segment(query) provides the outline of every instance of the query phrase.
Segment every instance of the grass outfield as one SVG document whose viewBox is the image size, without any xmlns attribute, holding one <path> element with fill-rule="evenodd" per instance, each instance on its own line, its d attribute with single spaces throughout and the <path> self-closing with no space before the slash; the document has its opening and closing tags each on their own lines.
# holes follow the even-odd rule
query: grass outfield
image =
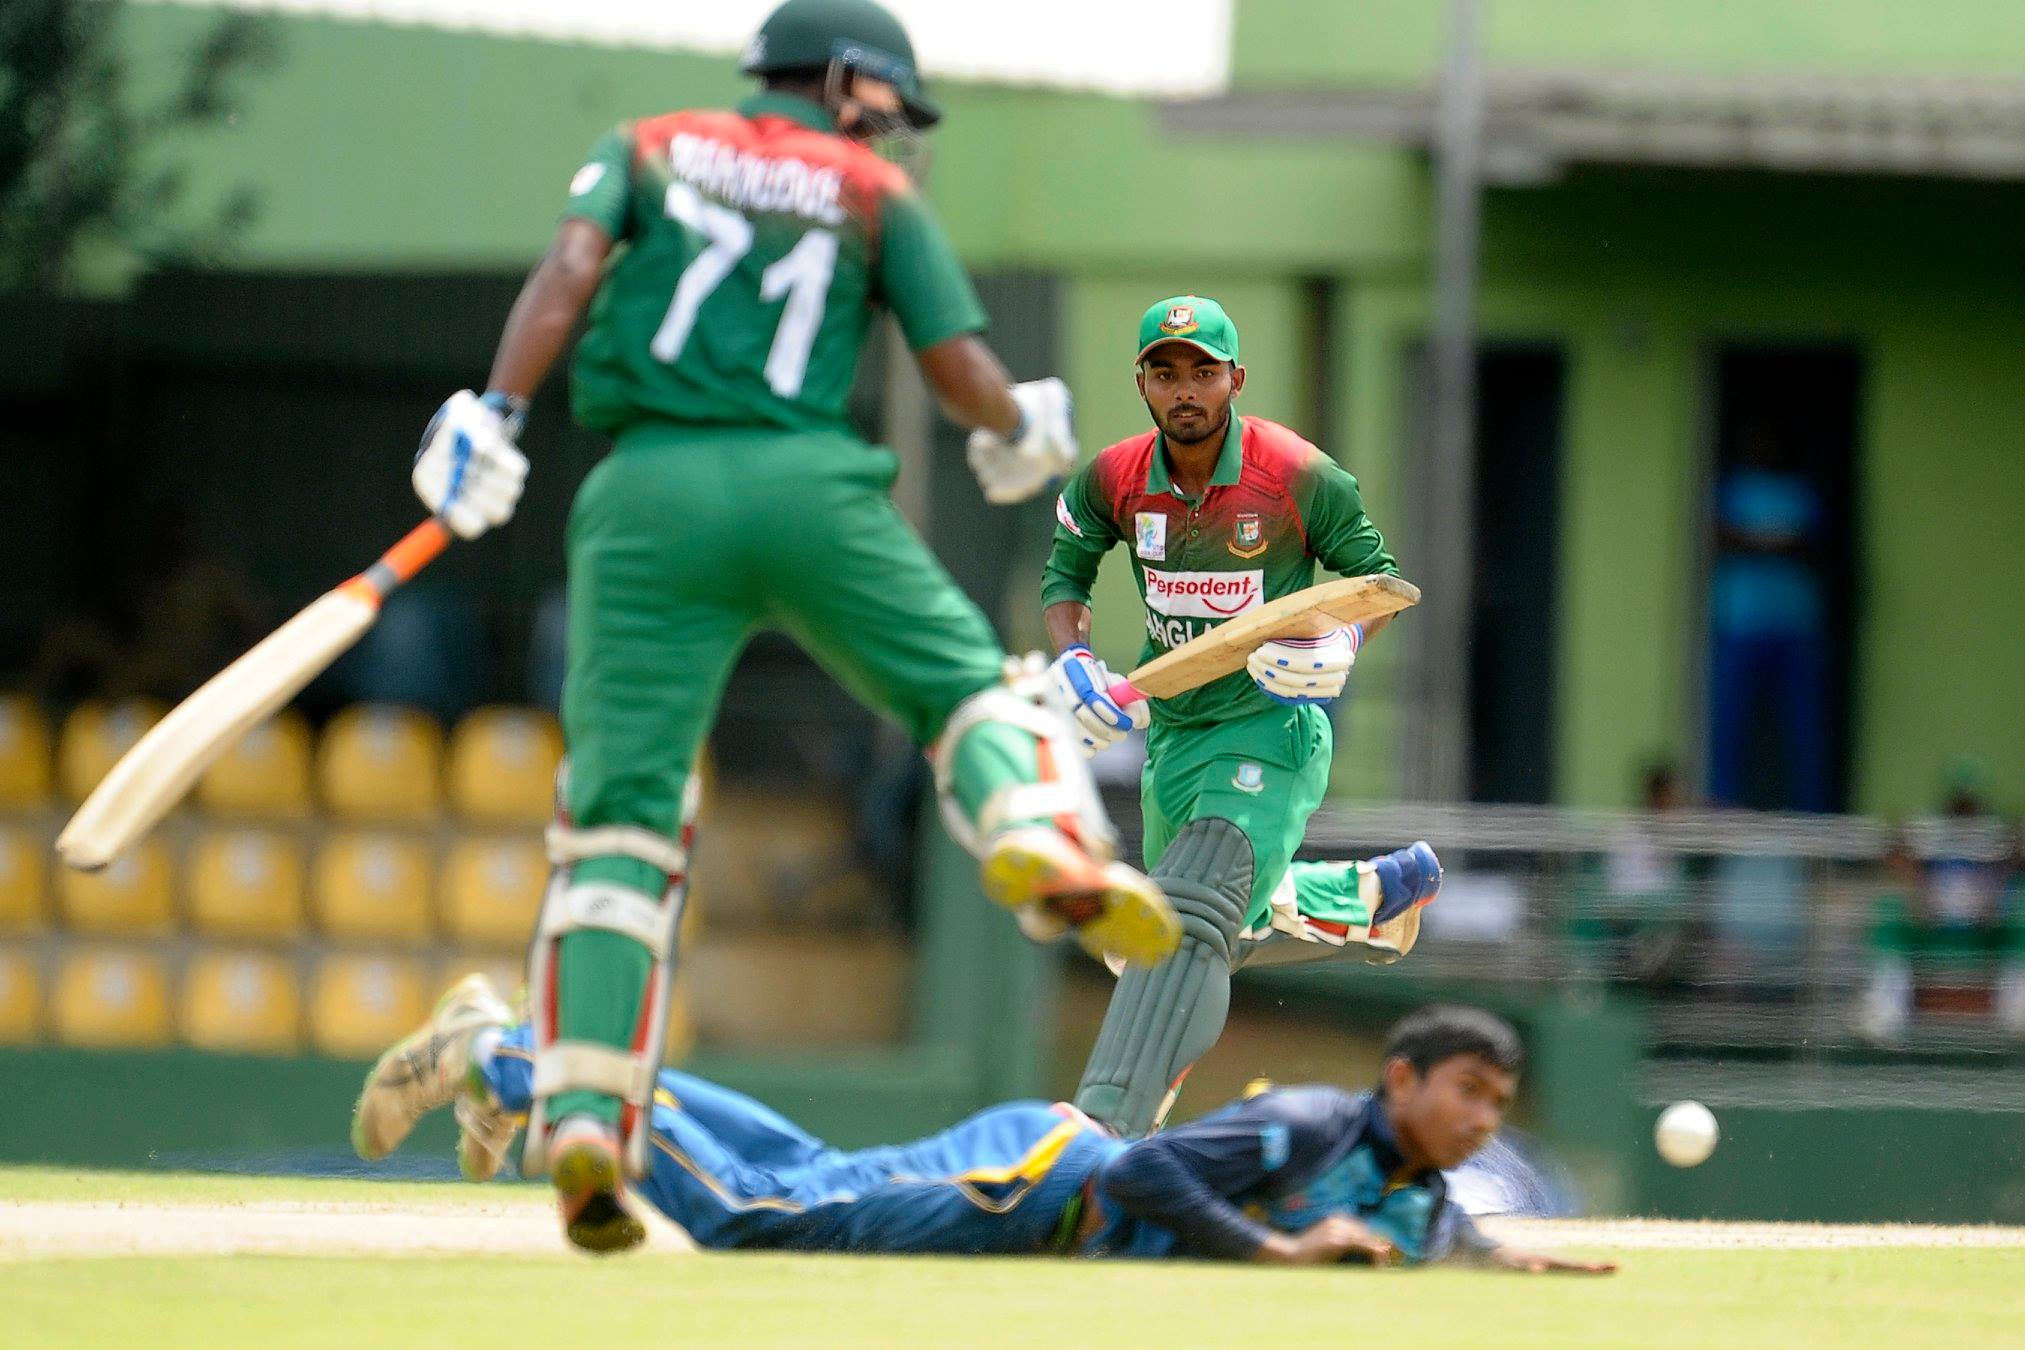
<svg viewBox="0 0 2025 1350">
<path fill-rule="evenodd" d="M 1625 1251 L 1623 1272 L 1607 1279 L 1528 1277 L 1443 1269 L 1406 1272 L 1269 1270 L 1202 1265 L 1006 1260 L 651 1254 L 606 1262 L 556 1254 L 447 1254 L 41 1258 L 18 1254 L 0 1264 L 8 1345 L 468 1345 L 507 1337 L 583 1345 L 622 1335 L 636 1344 L 837 1346 L 1069 1344 L 1258 1347 L 1384 1342 L 1502 1346 L 1997 1345 L 2025 1340 L 2025 1248 L 1895 1248 L 1800 1250 L 1761 1246 L 1745 1249 Z M 457 1206 L 490 1197 L 524 1220 L 541 1198 L 515 1189 L 204 1177 L 84 1176 L 38 1171 L 0 1174 L 0 1230 L 54 1202 L 110 1203 L 123 1221 L 143 1225 L 158 1206 L 325 1206 L 370 1224 L 379 1206 L 408 1204 L 458 1226 Z"/>
</svg>

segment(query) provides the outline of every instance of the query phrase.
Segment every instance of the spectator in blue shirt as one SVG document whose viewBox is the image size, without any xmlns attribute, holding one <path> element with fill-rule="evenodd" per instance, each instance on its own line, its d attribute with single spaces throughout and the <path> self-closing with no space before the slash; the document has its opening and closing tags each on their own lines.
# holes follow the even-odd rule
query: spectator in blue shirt
<svg viewBox="0 0 2025 1350">
<path fill-rule="evenodd" d="M 1712 583 L 1709 789 L 1715 802 L 1821 812 L 1831 810 L 1827 614 L 1819 561 L 1827 524 L 1825 504 L 1813 480 L 1786 465 L 1782 447 L 1760 426 L 1744 431 L 1741 462 L 1723 476 L 1716 496 L 1716 557 Z M 1747 785 L 1753 763 L 1752 736 L 1760 728 L 1777 736 L 1784 793 L 1781 799 L 1750 803 Z"/>
</svg>

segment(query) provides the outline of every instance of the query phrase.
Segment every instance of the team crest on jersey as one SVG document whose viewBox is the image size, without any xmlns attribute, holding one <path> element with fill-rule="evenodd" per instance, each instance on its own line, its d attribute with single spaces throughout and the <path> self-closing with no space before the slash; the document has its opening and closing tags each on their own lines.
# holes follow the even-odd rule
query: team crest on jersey
<svg viewBox="0 0 2025 1350">
<path fill-rule="evenodd" d="M 1252 559 L 1266 550 L 1260 517 L 1257 513 L 1241 513 L 1236 517 L 1232 539 L 1227 546 L 1230 553 L 1240 558 Z"/>
<path fill-rule="evenodd" d="M 1198 327 L 1193 307 L 1189 305 L 1173 305 L 1160 325 L 1162 331 L 1171 336 L 1179 336 L 1194 332 Z"/>
<path fill-rule="evenodd" d="M 1164 561 L 1166 557 L 1166 538 L 1167 516 L 1162 512 L 1140 512 L 1135 514 L 1135 551 L 1140 559 L 1155 561 Z"/>
<path fill-rule="evenodd" d="M 1239 763 L 1232 780 L 1232 786 L 1241 791 L 1255 795 L 1263 790 L 1263 770 L 1260 764 L 1248 761 Z"/>
</svg>

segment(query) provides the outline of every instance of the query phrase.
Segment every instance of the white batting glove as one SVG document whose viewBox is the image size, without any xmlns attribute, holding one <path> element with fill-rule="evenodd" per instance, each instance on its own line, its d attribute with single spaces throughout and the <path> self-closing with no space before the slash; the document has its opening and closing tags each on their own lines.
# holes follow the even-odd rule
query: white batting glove
<svg viewBox="0 0 2025 1350">
<path fill-rule="evenodd" d="M 1011 393 L 1022 414 L 1020 424 L 1009 437 L 983 428 L 972 432 L 967 443 L 967 458 L 988 502 L 1001 505 L 1022 502 L 1058 485 L 1075 468 L 1079 455 L 1073 427 L 1073 405 L 1067 386 L 1057 377 L 1012 385 Z"/>
<path fill-rule="evenodd" d="M 514 428 L 498 409 L 464 389 L 445 402 L 426 431 L 411 477 L 416 491 L 425 506 L 460 537 L 469 541 L 510 519 L 521 496 L 529 463 L 513 441 Z"/>
<path fill-rule="evenodd" d="M 1146 721 L 1149 713 L 1143 700 L 1121 707 L 1107 693 L 1114 678 L 1104 663 L 1094 657 L 1087 646 L 1079 644 L 1064 650 L 1048 670 L 1058 701 L 1070 710 L 1086 756 L 1092 756 L 1125 738 L 1127 732 Z"/>
<path fill-rule="evenodd" d="M 1354 624 L 1314 638 L 1288 638 L 1265 642 L 1247 657 L 1247 669 L 1261 690 L 1271 699 L 1286 705 L 1325 704 L 1342 695 L 1362 640 L 1362 627 Z"/>
</svg>

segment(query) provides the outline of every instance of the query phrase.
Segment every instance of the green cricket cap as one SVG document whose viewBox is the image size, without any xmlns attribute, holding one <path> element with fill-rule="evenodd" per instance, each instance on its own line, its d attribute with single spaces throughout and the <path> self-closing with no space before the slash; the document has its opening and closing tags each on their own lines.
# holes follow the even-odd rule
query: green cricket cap
<svg viewBox="0 0 2025 1350">
<path fill-rule="evenodd" d="M 1160 301 L 1149 308 L 1140 321 L 1136 362 L 1143 361 L 1152 348 L 1170 341 L 1186 342 L 1216 359 L 1235 363 L 1238 359 L 1239 345 L 1237 329 L 1221 305 L 1216 300 L 1194 295 L 1181 295 Z"/>
</svg>

